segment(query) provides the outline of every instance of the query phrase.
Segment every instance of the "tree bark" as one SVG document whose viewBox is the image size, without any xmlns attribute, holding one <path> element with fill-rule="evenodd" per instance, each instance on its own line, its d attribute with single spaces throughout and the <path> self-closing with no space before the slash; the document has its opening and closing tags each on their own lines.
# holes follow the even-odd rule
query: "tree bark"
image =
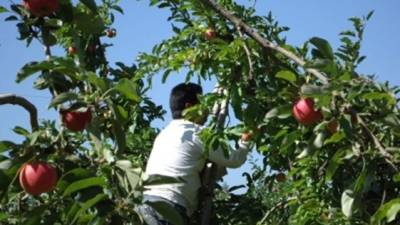
<svg viewBox="0 0 400 225">
<path fill-rule="evenodd" d="M 34 131 L 38 129 L 39 128 L 37 114 L 37 110 L 35 106 L 29 101 L 23 97 L 15 95 L 16 94 L 0 94 L 0 105 L 9 104 L 18 105 L 22 107 L 29 112 L 30 116 L 30 122 L 32 131 Z"/>
</svg>

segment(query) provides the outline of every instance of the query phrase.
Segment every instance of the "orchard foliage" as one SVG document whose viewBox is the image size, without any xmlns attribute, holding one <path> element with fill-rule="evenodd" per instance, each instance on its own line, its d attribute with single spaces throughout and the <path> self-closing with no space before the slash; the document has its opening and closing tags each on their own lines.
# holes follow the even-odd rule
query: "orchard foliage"
<svg viewBox="0 0 400 225">
<path fill-rule="evenodd" d="M 352 28 L 339 34 L 341 42 L 339 49 L 333 49 L 329 42 L 314 36 L 301 46 L 293 46 L 287 43 L 284 34 L 290 28 L 280 25 L 270 13 L 265 16 L 256 15 L 254 8 L 241 6 L 230 0 L 218 1 L 219 5 L 232 13 L 264 38 L 305 60 L 305 64 L 301 66 L 278 51 L 263 47 L 246 33 L 240 23 L 233 23 L 208 5 L 209 0 L 150 0 L 150 5 L 172 12 L 169 18 L 175 35 L 154 46 L 152 52 L 139 54 L 137 65 L 128 66 L 121 63 L 111 66 L 105 56 L 109 39 L 117 34 L 112 27 L 115 13 L 123 13 L 116 0 L 103 0 L 100 5 L 91 0 L 72 1 L 60 0 L 58 10 L 47 17 L 36 17 L 21 5 L 11 5 L 8 9 L 1 7 L 0 12 L 11 14 L 6 20 L 16 22 L 20 40 L 28 44 L 37 40 L 45 46 L 46 60 L 27 63 L 17 75 L 16 81 L 21 82 L 29 76 L 36 76 L 34 88 L 50 92 L 53 97 L 48 106 L 63 114 L 66 110 L 91 113 L 91 119 L 83 131 L 69 129 L 60 122 L 44 121 L 33 132 L 18 126 L 13 131 L 26 139 L 22 143 L 0 142 L 1 159 L 0 164 L 0 221 L 9 224 L 141 224 L 133 208 L 140 203 L 144 183 L 178 182 L 171 178 L 156 177 L 146 178 L 141 173 L 158 130 L 150 123 L 155 119 L 162 118 L 164 111 L 146 96 L 153 76 L 161 76 L 164 80 L 177 71 L 186 74 L 186 80 L 214 80 L 226 91 L 204 95 L 201 104 L 189 110 L 187 116 L 200 115 L 212 110 L 215 104 L 225 101 L 229 102 L 230 120 L 221 127 L 213 117 L 201 135 L 208 152 L 220 146 L 228 155 L 232 146 L 240 137 L 241 131 L 251 131 L 255 143 L 254 150 L 262 155 L 262 167 L 255 164 L 252 171 L 245 174 L 247 183 L 237 187 L 221 186 L 215 196 L 215 214 L 211 224 L 398 224 L 400 220 L 396 216 L 400 208 L 399 190 L 400 172 L 400 120 L 397 95 L 400 89 L 374 80 L 373 76 L 360 74 L 356 68 L 365 58 L 360 52 L 366 22 L 371 18 L 372 12 L 363 18 L 350 17 Z M 59 177 L 55 190 L 38 196 L 32 196 L 23 191 L 17 181 L 19 170 L 25 162 L 44 161 L 56 167 Z M 320 112 L 319 119 L 305 125 L 298 122 L 293 114 L 293 104 L 304 98 L 313 99 L 315 112 Z M 327 77 L 328 83 L 318 79 L 307 69 L 316 69 Z M 65 48 L 65 55 L 53 56 L 50 51 L 52 46 Z M 169 214 L 173 221 L 178 219 L 161 205 L 154 205 L 160 212 Z M 247 188 L 242 195 L 233 191 L 241 188 Z"/>
</svg>

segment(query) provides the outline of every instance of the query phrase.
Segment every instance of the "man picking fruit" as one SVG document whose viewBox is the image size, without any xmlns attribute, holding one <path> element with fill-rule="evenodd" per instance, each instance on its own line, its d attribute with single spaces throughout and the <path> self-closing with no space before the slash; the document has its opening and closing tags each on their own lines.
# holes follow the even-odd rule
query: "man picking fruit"
<svg viewBox="0 0 400 225">
<path fill-rule="evenodd" d="M 201 185 L 200 173 L 205 165 L 207 159 L 221 166 L 233 168 L 239 167 L 245 162 L 249 149 L 249 135 L 243 135 L 239 143 L 237 150 L 230 153 L 229 157 L 225 157 L 223 152 L 220 148 L 205 155 L 203 144 L 198 135 L 207 118 L 197 118 L 192 121 L 184 119 L 183 114 L 184 110 L 199 103 L 198 95 L 202 95 L 202 90 L 201 86 L 191 83 L 182 83 L 173 88 L 170 95 L 170 107 L 173 119 L 160 133 L 155 140 L 151 154 L 147 163 L 146 171 L 147 175 L 159 175 L 182 178 L 184 182 L 172 184 L 154 185 L 145 187 L 144 198 L 145 203 L 136 209 L 148 225 L 167 225 L 171 224 L 151 207 L 146 202 L 162 201 L 168 204 L 174 208 L 179 212 L 186 224 L 190 215 L 196 210 L 198 203 L 198 192 Z"/>
</svg>

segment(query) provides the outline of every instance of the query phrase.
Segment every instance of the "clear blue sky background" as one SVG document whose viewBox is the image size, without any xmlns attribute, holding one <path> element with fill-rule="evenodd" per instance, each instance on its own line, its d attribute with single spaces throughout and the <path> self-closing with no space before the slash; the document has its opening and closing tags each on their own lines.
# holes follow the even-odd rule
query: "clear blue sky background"
<svg viewBox="0 0 400 225">
<path fill-rule="evenodd" d="M 332 43 L 334 48 L 338 48 L 339 42 L 338 33 L 351 27 L 351 23 L 347 20 L 349 17 L 366 15 L 370 10 L 376 10 L 372 20 L 368 23 L 361 52 L 368 57 L 359 68 L 360 72 L 368 74 L 377 74 L 380 81 L 389 81 L 394 85 L 400 85 L 400 76 L 398 75 L 400 60 L 399 54 L 400 50 L 400 0 L 390 0 L 377 1 L 369 0 L 338 0 L 332 1 L 310 0 L 299 1 L 287 0 L 258 0 L 256 6 L 258 15 L 265 15 L 271 10 L 280 23 L 291 28 L 287 35 L 289 44 L 299 45 L 315 35 L 326 39 Z M 169 15 L 169 11 L 148 7 L 148 1 L 121 0 L 125 15 L 117 15 L 115 27 L 118 31 L 117 38 L 105 41 L 114 43 L 114 47 L 108 49 L 107 55 L 110 62 L 122 61 L 127 64 L 134 62 L 139 52 L 149 52 L 155 44 L 172 35 L 171 27 L 166 19 Z M 27 62 L 44 59 L 44 54 L 41 46 L 34 42 L 30 48 L 26 48 L 25 43 L 20 41 L 16 40 L 17 34 L 15 23 L 9 22 L 3 22 L 8 14 L 0 14 L 0 64 L 1 72 L 0 93 L 13 93 L 24 96 L 38 107 L 40 119 L 57 119 L 57 113 L 53 110 L 46 110 L 51 96 L 45 91 L 36 91 L 32 87 L 35 76 L 19 84 L 14 83 L 17 71 Z M 16 106 L 0 106 L 0 140 L 13 140 L 18 142 L 22 139 L 10 130 L 17 125 L 29 128 L 29 118 L 27 112 Z M 157 104 L 161 104 L 168 110 L 168 93 L 174 85 L 184 80 L 184 74 L 174 74 L 162 85 L 158 75 L 154 81 L 154 88 L 149 94 Z M 230 171 L 225 180 L 231 185 L 242 184 L 245 180 L 241 175 L 244 171 L 248 171 L 250 167 L 247 163 L 242 168 Z M 162 128 L 170 119 L 170 114 L 166 114 L 166 121 L 159 121 L 155 124 Z M 212 90 L 213 84 L 208 82 L 204 87 L 207 93 Z M 8 6 L 8 1 L 0 0 L 0 5 Z M 239 3 L 246 4 L 253 4 L 246 0 L 240 0 Z M 54 54 L 63 54 L 63 50 L 56 50 Z"/>
</svg>

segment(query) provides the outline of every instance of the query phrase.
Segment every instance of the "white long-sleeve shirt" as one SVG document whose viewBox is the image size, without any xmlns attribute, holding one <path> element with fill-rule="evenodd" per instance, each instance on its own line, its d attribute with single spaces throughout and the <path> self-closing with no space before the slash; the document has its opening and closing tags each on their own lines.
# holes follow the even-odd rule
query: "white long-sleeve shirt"
<svg viewBox="0 0 400 225">
<path fill-rule="evenodd" d="M 229 158 L 225 157 L 222 150 L 210 151 L 208 155 L 205 154 L 203 145 L 198 135 L 202 128 L 201 126 L 183 119 L 177 119 L 170 122 L 164 130 L 162 130 L 155 140 L 147 165 L 146 170 L 146 175 L 155 175 L 155 174 L 173 177 L 180 177 L 186 182 L 177 184 L 172 184 L 154 185 L 146 187 L 144 194 L 162 197 L 183 206 L 187 209 L 187 214 L 190 216 L 197 207 L 197 196 L 198 190 L 201 186 L 200 174 L 205 164 L 206 158 L 214 162 L 221 166 L 236 168 L 240 166 L 246 161 L 248 151 L 248 144 L 239 140 L 239 148 L 229 154 Z"/>
</svg>

